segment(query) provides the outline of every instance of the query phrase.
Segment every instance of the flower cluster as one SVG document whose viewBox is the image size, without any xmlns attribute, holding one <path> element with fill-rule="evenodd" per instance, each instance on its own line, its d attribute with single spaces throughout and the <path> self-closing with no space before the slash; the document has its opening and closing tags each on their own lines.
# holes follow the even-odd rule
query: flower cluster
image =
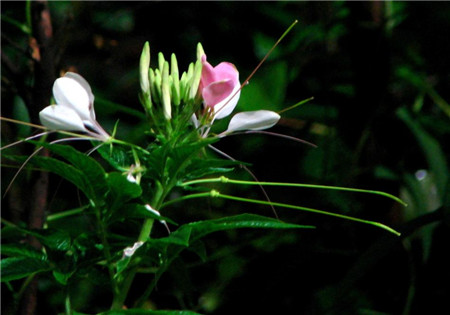
<svg viewBox="0 0 450 315">
<path fill-rule="evenodd" d="M 166 119 L 171 119 L 173 110 L 182 104 L 192 106 L 191 118 L 194 125 L 200 132 L 203 137 L 207 136 L 211 126 L 216 119 L 221 119 L 230 115 L 238 103 L 241 91 L 241 84 L 239 80 L 239 73 L 235 66 L 228 62 L 222 62 L 213 67 L 208 61 L 201 44 L 197 44 L 197 61 L 189 65 L 188 71 L 183 73 L 180 79 L 178 72 L 178 66 L 175 55 L 171 55 L 170 72 L 168 62 L 164 60 L 162 53 L 158 53 L 158 68 L 154 70 L 150 68 L 150 47 L 146 42 L 141 56 L 140 71 L 140 78 L 142 94 L 142 102 L 147 112 L 154 117 L 153 106 L 159 104 Z M 221 133 L 221 137 L 236 131 L 253 130 L 260 130 L 269 128 L 276 124 L 281 117 L 275 112 L 266 110 L 255 111 L 238 113 L 231 119 L 227 130 Z M 200 101 L 200 108 L 196 107 Z"/>
<path fill-rule="evenodd" d="M 154 69 L 150 68 L 150 47 L 147 41 L 144 46 L 140 61 L 140 69 L 141 101 L 148 116 L 158 121 L 162 119 L 166 121 L 172 120 L 174 112 L 187 114 L 194 125 L 202 136 L 206 137 L 214 121 L 229 116 L 237 105 L 241 91 L 241 84 L 239 80 L 239 73 L 235 66 L 228 62 L 222 62 L 213 67 L 208 61 L 201 44 L 197 44 L 197 61 L 189 65 L 188 70 L 180 76 L 176 56 L 172 53 L 170 61 L 166 61 L 162 53 L 158 53 L 158 68 Z M 51 105 L 42 110 L 39 115 L 42 124 L 52 130 L 83 132 L 102 141 L 110 140 L 110 135 L 96 122 L 94 107 L 94 96 L 90 86 L 84 78 L 75 73 L 67 72 L 64 76 L 56 80 L 53 87 L 53 94 L 57 105 Z M 232 117 L 226 130 L 218 135 L 222 137 L 234 132 L 249 130 L 260 130 L 269 128 L 276 124 L 280 118 L 276 112 L 265 110 L 238 113 Z M 187 112 L 183 107 L 188 108 Z"/>
</svg>

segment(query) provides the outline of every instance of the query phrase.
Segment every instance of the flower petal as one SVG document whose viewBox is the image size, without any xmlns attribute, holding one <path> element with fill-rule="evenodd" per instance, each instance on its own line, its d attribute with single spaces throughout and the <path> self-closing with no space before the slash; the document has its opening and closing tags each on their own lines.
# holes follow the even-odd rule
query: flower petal
<svg viewBox="0 0 450 315">
<path fill-rule="evenodd" d="M 237 131 L 248 130 L 261 130 L 269 128 L 275 125 L 279 120 L 281 116 L 277 113 L 272 111 L 264 110 L 259 110 L 257 111 L 242 112 L 235 115 L 233 117 L 230 121 L 228 128 L 225 133 Z"/>
<path fill-rule="evenodd" d="M 94 96 L 90 85 L 85 78 L 76 73 L 72 72 L 66 72 L 64 76 L 64 77 L 73 79 L 74 80 L 80 84 L 86 91 L 88 93 L 89 99 L 90 104 L 93 104 L 94 100 Z"/>
<path fill-rule="evenodd" d="M 40 120 L 43 125 L 48 128 L 52 130 L 78 131 L 85 132 L 87 131 L 81 119 L 75 111 L 70 108 L 64 106 L 54 105 L 50 105 L 43 109 L 39 114 Z"/>
<path fill-rule="evenodd" d="M 236 85 L 228 97 L 219 103 L 214 106 L 214 110 L 216 114 L 215 119 L 221 119 L 231 114 L 238 102 L 240 97 L 240 85 Z"/>
<path fill-rule="evenodd" d="M 212 67 L 206 60 L 206 55 L 202 55 L 202 62 L 203 65 L 200 85 L 200 89 L 204 102 L 204 106 L 213 107 L 216 114 L 214 119 L 220 119 L 229 115 L 234 109 L 240 97 L 240 90 L 239 73 L 233 64 L 226 62 L 221 63 L 215 67 Z"/>
<path fill-rule="evenodd" d="M 93 106 L 91 106 L 91 98 L 93 101 L 93 96 L 88 83 L 80 76 L 72 73 L 56 80 L 53 86 L 53 94 L 58 105 L 74 110 L 82 120 L 91 120 L 95 119 L 95 113 L 92 117 L 93 110 Z"/>
<path fill-rule="evenodd" d="M 202 94 L 204 101 L 205 106 L 214 107 L 221 102 L 231 95 L 231 94 L 234 89 L 234 83 L 230 80 L 221 80 L 223 81 L 218 81 L 210 84 L 203 89 Z"/>
</svg>

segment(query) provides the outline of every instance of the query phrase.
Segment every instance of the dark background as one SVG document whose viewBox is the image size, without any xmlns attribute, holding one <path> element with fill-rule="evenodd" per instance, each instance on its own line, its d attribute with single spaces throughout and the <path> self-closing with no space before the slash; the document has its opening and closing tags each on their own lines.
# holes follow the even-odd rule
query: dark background
<svg viewBox="0 0 450 315">
<path fill-rule="evenodd" d="M 387 199 L 361 194 L 308 189 L 267 188 L 271 200 L 331 211 L 382 222 L 404 232 L 400 239 L 376 228 L 357 223 L 277 208 L 278 217 L 288 222 L 317 225 L 315 230 L 281 232 L 239 231 L 214 235 L 206 240 L 208 259 L 203 265 L 191 254 L 184 255 L 161 281 L 151 301 L 159 309 L 189 309 L 212 314 L 437 314 L 449 309 L 450 290 L 448 204 L 449 119 L 450 55 L 450 4 L 445 2 L 258 2 L 48 2 L 53 34 L 35 35 L 41 45 L 41 61 L 33 63 L 29 56 L 34 52 L 28 36 L 11 23 L 11 19 L 25 24 L 25 2 L 2 2 L 2 116 L 37 122 L 37 113 L 48 104 L 53 82 L 64 70 L 77 71 L 90 82 L 96 96 L 97 119 L 109 132 L 120 118 L 117 137 L 140 143 L 145 123 L 128 109 L 140 110 L 138 64 L 144 41 L 150 41 L 153 66 L 160 51 L 167 57 L 173 52 L 177 55 L 180 72 L 196 57 L 196 43 L 201 42 L 211 64 L 228 61 L 236 65 L 243 82 L 273 44 L 295 19 L 299 21 L 244 89 L 236 111 L 263 109 L 278 111 L 312 96 L 315 100 L 283 114 L 280 123 L 270 130 L 303 139 L 319 145 L 317 149 L 284 139 L 260 135 L 242 135 L 223 139 L 217 146 L 235 158 L 252 164 L 251 171 L 262 181 L 280 181 L 377 189 L 399 196 L 410 204 L 406 209 Z M 187 202 L 166 212 L 179 221 L 216 217 L 245 212 L 254 212 L 272 216 L 271 209 L 228 202 Z M 30 220 L 26 185 L 20 184 L 39 179 L 19 177 L 18 184 L 2 201 L 2 217 L 17 222 Z M 78 201 L 57 179 L 49 176 L 49 213 Z M 51 314 L 63 297 L 43 279 L 39 286 L 37 314 Z M 73 305 L 83 311 L 94 312 L 104 296 L 87 284 L 77 289 L 90 292 Z M 29 129 L 2 122 L 2 146 L 28 134 Z M 238 195 L 264 199 L 258 188 L 227 187 L 219 189 Z M 2 168 L 2 195 L 14 172 L 9 168 Z M 250 178 L 244 171 L 238 170 L 229 177 Z M 419 181 L 417 170 L 426 170 L 427 177 Z M 216 126 L 219 132 L 226 127 L 225 122 Z M 137 283 L 133 290 L 139 291 L 144 283 Z"/>
</svg>

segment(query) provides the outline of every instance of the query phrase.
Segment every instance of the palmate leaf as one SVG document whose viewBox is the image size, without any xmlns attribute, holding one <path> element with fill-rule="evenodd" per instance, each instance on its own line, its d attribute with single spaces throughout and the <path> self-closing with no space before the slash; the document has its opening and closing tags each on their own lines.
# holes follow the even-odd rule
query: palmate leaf
<svg viewBox="0 0 450 315">
<path fill-rule="evenodd" d="M 131 150 L 126 150 L 123 146 L 110 144 L 112 145 L 105 145 L 98 148 L 97 151 L 102 157 L 106 161 L 114 168 L 119 171 L 124 171 L 130 167 L 130 165 L 135 163 Z"/>
<path fill-rule="evenodd" d="M 97 200 L 101 199 L 108 190 L 108 186 L 106 180 L 106 175 L 105 171 L 102 167 L 96 160 L 89 156 L 78 151 L 71 146 L 67 145 L 54 144 L 44 143 L 37 143 L 46 148 L 50 151 L 62 157 L 68 161 L 72 165 L 80 171 L 86 178 L 89 182 L 93 189 L 96 195 Z"/>
<path fill-rule="evenodd" d="M 214 232 L 243 228 L 260 229 L 294 229 L 315 228 L 312 226 L 300 225 L 283 222 L 279 220 L 258 215 L 252 214 L 239 214 L 241 215 L 232 216 L 218 219 L 199 221 L 186 224 L 182 226 L 167 237 L 156 239 L 150 239 L 148 242 L 148 248 L 156 245 L 164 247 L 170 245 L 177 245 L 185 247 L 189 247 L 193 243 Z"/>
<path fill-rule="evenodd" d="M 99 163 L 94 159 L 78 151 L 71 146 L 65 145 L 44 143 L 33 141 L 28 141 L 39 146 L 47 148 L 51 152 L 67 160 L 70 164 L 61 161 L 52 157 L 34 156 L 28 163 L 36 166 L 47 171 L 52 172 L 62 177 L 72 183 L 78 188 L 83 191 L 90 200 L 97 201 L 102 200 L 107 191 L 108 187 L 106 180 L 106 173 Z M 26 161 L 24 157 L 12 156 L 5 156 L 6 159 L 22 162 Z"/>
<path fill-rule="evenodd" d="M 142 193 L 142 189 L 137 183 L 131 182 L 122 174 L 117 172 L 112 172 L 107 175 L 107 182 L 109 186 L 108 204 L 110 213 L 113 213 L 126 202 L 135 198 L 139 197 Z"/>
<path fill-rule="evenodd" d="M 310 229 L 315 227 L 309 226 L 286 223 L 279 220 L 253 214 L 242 214 L 240 215 L 232 216 L 219 219 L 200 221 L 190 223 L 182 226 L 177 230 L 169 235 L 168 237 L 156 239 L 151 239 L 146 243 L 144 251 L 140 251 L 148 262 L 162 261 L 156 273 L 154 280 L 147 290 L 141 300 L 150 294 L 161 276 L 182 251 L 209 234 L 216 232 L 234 229 L 246 228 L 257 229 Z"/>
<path fill-rule="evenodd" d="M 1 252 L 2 256 L 21 257 L 27 257 L 42 260 L 46 260 L 47 258 L 45 254 L 43 252 L 39 251 L 27 244 L 2 244 L 1 247 Z"/>
<path fill-rule="evenodd" d="M 35 156 L 27 163 L 29 164 L 50 172 L 54 173 L 60 176 L 73 184 L 85 194 L 87 198 L 94 200 L 96 199 L 96 194 L 94 189 L 83 173 L 72 165 L 66 163 L 54 158 L 49 157 Z M 27 158 L 23 156 L 14 156 L 4 155 L 3 158 L 9 160 L 19 162 L 24 162 Z"/>
</svg>

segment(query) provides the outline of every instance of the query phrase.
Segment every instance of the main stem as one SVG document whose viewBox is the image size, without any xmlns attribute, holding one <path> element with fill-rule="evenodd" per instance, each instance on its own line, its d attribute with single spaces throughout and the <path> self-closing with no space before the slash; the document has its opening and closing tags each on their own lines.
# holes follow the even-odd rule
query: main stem
<svg viewBox="0 0 450 315">
<path fill-rule="evenodd" d="M 120 284 L 120 288 L 118 293 L 114 295 L 113 304 L 112 302 L 111 310 L 118 310 L 122 309 L 135 276 L 137 272 L 137 267 L 133 267 L 125 278 Z M 138 242 L 145 242 L 149 239 L 152 228 L 153 227 L 154 219 L 146 219 L 142 225 L 140 233 L 138 237 Z M 161 206 L 165 196 L 164 189 L 160 183 L 157 183 L 156 190 L 153 200 L 152 206 L 158 210 Z"/>
</svg>

